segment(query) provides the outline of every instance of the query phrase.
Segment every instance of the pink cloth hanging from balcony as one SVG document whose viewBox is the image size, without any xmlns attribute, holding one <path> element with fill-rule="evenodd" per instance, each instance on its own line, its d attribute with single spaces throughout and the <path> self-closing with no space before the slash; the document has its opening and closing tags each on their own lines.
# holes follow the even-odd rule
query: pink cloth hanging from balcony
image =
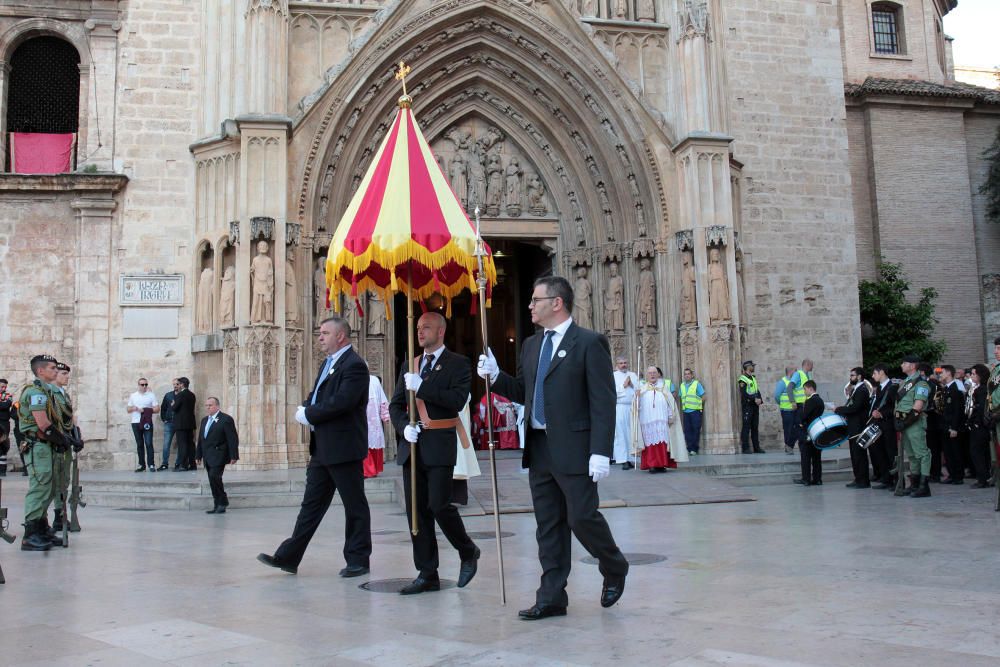
<svg viewBox="0 0 1000 667">
<path fill-rule="evenodd" d="M 76 134 L 18 133 L 10 133 L 11 142 L 10 147 L 12 172 L 26 174 L 51 174 L 71 172 L 74 149 Z"/>
</svg>

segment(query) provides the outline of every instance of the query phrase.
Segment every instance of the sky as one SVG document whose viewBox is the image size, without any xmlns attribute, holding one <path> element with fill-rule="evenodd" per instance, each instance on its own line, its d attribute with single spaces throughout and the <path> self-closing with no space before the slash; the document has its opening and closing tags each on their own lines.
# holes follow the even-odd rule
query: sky
<svg viewBox="0 0 1000 667">
<path fill-rule="evenodd" d="M 997 38 L 1000 27 L 1000 0 L 959 0 L 958 7 L 947 14 L 944 18 L 944 32 L 954 38 L 953 47 L 955 65 L 994 67 L 1000 67 L 1000 42 Z"/>
</svg>

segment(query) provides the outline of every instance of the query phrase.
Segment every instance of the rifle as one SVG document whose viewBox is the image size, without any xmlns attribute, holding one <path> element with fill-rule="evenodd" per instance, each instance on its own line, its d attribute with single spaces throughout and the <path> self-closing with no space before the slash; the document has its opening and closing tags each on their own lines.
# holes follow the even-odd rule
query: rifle
<svg viewBox="0 0 1000 667">
<path fill-rule="evenodd" d="M 70 510 L 69 527 L 69 532 L 80 532 L 81 528 L 78 519 L 78 507 L 86 507 L 86 503 L 82 497 L 82 487 L 79 481 L 78 452 L 74 451 L 72 456 L 71 475 L 71 489 L 69 501 Z"/>
<path fill-rule="evenodd" d="M 53 472 L 52 477 L 52 484 L 58 486 L 58 509 L 60 510 L 62 518 L 62 544 L 63 548 L 69 547 L 68 536 L 67 505 L 65 489 L 63 482 L 65 460 L 63 455 L 66 450 L 56 451 L 62 448 L 52 447 Z"/>
<path fill-rule="evenodd" d="M 7 531 L 8 522 L 7 515 L 7 508 L 3 507 L 0 507 L 0 538 L 7 542 L 9 544 L 14 542 L 15 536 L 11 534 Z M 0 584 L 5 584 L 5 579 L 2 568 L 0 566 Z M 2 497 L 2 480 L 0 480 L 0 497 Z M 2 499 L 0 499 L 0 505 L 2 505 Z"/>
</svg>

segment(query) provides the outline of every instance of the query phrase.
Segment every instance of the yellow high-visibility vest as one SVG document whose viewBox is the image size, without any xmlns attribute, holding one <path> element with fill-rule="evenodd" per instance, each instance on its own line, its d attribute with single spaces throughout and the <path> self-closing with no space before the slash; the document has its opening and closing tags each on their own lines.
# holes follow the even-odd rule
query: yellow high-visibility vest
<svg viewBox="0 0 1000 667">
<path fill-rule="evenodd" d="M 788 396 L 787 389 L 791 382 L 790 378 L 784 377 L 781 379 L 784 384 L 784 390 L 781 394 L 779 404 L 780 410 L 789 411 L 794 409 L 795 405 L 790 397 Z M 797 394 L 797 390 L 794 390 Z"/>
<path fill-rule="evenodd" d="M 703 400 L 698 394 L 698 388 L 701 386 L 697 380 L 694 380 L 686 386 L 683 382 L 680 387 L 680 392 L 682 400 L 682 410 L 687 411 L 693 410 L 700 411 L 703 409 Z"/>
</svg>

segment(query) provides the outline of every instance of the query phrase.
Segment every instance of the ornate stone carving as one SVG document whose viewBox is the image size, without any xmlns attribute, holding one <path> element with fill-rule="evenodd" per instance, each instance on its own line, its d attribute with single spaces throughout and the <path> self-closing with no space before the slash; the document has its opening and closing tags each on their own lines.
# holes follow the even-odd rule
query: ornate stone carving
<svg viewBox="0 0 1000 667">
<path fill-rule="evenodd" d="M 541 216 L 547 214 L 548 208 L 545 201 L 545 188 L 537 174 L 531 172 L 526 180 L 528 207 L 530 214 Z"/>
<path fill-rule="evenodd" d="M 490 152 L 487 157 L 486 173 L 487 177 L 487 195 L 485 211 L 488 216 L 495 217 L 500 214 L 500 208 L 502 200 L 503 186 L 503 169 L 501 159 L 498 152 Z"/>
<path fill-rule="evenodd" d="M 371 336 L 385 336 L 387 325 L 385 304 L 378 292 L 373 291 L 369 293 L 367 303 L 368 308 L 367 315 L 367 333 Z"/>
<path fill-rule="evenodd" d="M 237 385 L 239 361 L 239 343 L 237 330 L 228 330 L 224 332 L 223 348 L 224 352 L 224 363 L 226 371 L 227 387 L 233 388 Z"/>
<path fill-rule="evenodd" d="M 228 238 L 230 246 L 235 246 L 239 244 L 240 240 L 240 221 L 229 221 L 229 231 Z"/>
<path fill-rule="evenodd" d="M 706 230 L 706 239 L 708 246 L 712 247 L 714 246 L 723 247 L 727 245 L 728 241 L 728 228 L 721 225 L 714 225 L 708 227 Z"/>
<path fill-rule="evenodd" d="M 678 23 L 680 27 L 679 41 L 697 36 L 704 36 L 707 34 L 709 14 L 707 4 L 707 0 L 683 0 L 683 5 L 680 11 L 679 19 Z"/>
<path fill-rule="evenodd" d="M 637 0 L 636 5 L 636 19 L 641 22 L 656 22 L 656 9 L 654 0 Z"/>
<path fill-rule="evenodd" d="M 643 257 L 639 263 L 639 275 L 636 290 L 636 328 L 643 331 L 656 328 L 657 324 L 656 309 L 657 298 L 655 281 L 649 258 Z"/>
<path fill-rule="evenodd" d="M 660 354 L 660 348 L 656 334 L 651 333 L 639 336 L 644 352 L 644 364 L 647 366 L 656 366 L 662 368 Z"/>
<path fill-rule="evenodd" d="M 327 305 L 327 288 L 325 276 L 325 258 L 319 258 L 317 261 L 317 267 L 314 272 L 313 277 L 313 292 L 315 307 L 315 312 L 314 327 L 318 328 L 320 322 L 327 316 L 329 309 Z"/>
<path fill-rule="evenodd" d="M 342 306 L 340 315 L 347 321 L 351 329 L 352 337 L 357 337 L 361 326 L 361 318 L 357 300 L 349 295 L 342 296 Z"/>
<path fill-rule="evenodd" d="M 235 307 L 236 303 L 235 298 L 236 282 L 235 269 L 232 265 L 225 268 L 220 291 L 219 312 L 219 323 L 221 328 L 231 327 L 235 325 Z"/>
<path fill-rule="evenodd" d="M 288 384 L 298 386 L 300 382 L 301 358 L 303 339 L 301 331 L 290 332 L 287 338 L 286 347 L 287 352 L 286 357 L 286 369 Z"/>
<path fill-rule="evenodd" d="M 725 266 L 722 261 L 720 249 L 714 247 L 709 250 L 709 300 L 710 320 L 712 324 L 730 321 L 731 317 L 729 292 Z"/>
<path fill-rule="evenodd" d="M 365 358 L 369 367 L 369 373 L 380 377 L 384 382 L 384 344 L 382 340 L 368 340 L 366 347 L 366 351 Z"/>
<path fill-rule="evenodd" d="M 336 168 L 334 164 L 327 166 L 320 191 L 320 209 L 318 218 L 316 222 L 315 228 L 319 230 L 326 230 L 329 207 L 329 201 L 330 191 L 332 187 Z M 338 141 L 342 149 L 343 136 L 342 135 Z"/>
<path fill-rule="evenodd" d="M 298 293 L 297 280 L 294 261 L 295 257 L 295 251 L 289 248 L 286 255 L 285 278 L 285 322 L 288 324 L 297 324 L 299 320 Z"/>
<path fill-rule="evenodd" d="M 298 223 L 286 222 L 286 245 L 298 246 L 300 242 L 301 230 L 302 226 Z"/>
<path fill-rule="evenodd" d="M 255 240 L 261 237 L 267 240 L 273 240 L 275 219 L 268 217 L 258 216 L 251 218 L 251 239 Z"/>
<path fill-rule="evenodd" d="M 586 328 L 593 328 L 593 307 L 592 294 L 593 288 L 587 276 L 589 271 L 586 266 L 578 266 L 576 270 L 576 279 L 574 287 L 574 298 L 573 319 L 580 326 Z"/>
<path fill-rule="evenodd" d="M 687 251 L 693 248 L 693 230 L 682 230 L 675 233 L 675 237 L 678 249 L 682 251 Z"/>
<path fill-rule="evenodd" d="M 214 330 L 214 300 L 215 272 L 210 266 L 201 270 L 197 292 L 196 323 L 196 328 L 199 333 L 208 333 Z"/>
<path fill-rule="evenodd" d="M 261 351 L 262 383 L 266 386 L 274 384 L 278 375 L 277 370 L 277 355 L 278 345 L 272 330 L 266 329 L 261 338 Z"/>
<path fill-rule="evenodd" d="M 685 327 L 681 329 L 678 341 L 681 348 L 681 356 L 682 366 L 686 368 L 695 368 L 697 365 L 697 357 L 698 339 L 695 327 Z"/>
<path fill-rule="evenodd" d="M 680 304 L 680 320 L 682 324 L 697 324 L 696 289 L 696 274 L 694 265 L 693 250 L 684 250 L 681 254 L 682 270 Z"/>
<path fill-rule="evenodd" d="M 622 251 L 618 244 L 612 243 L 607 243 L 600 248 L 599 257 L 602 262 L 620 262 L 622 257 Z"/>
<path fill-rule="evenodd" d="M 609 275 L 606 286 L 604 298 L 604 309 L 605 329 L 609 332 L 623 331 L 625 327 L 624 310 L 624 300 L 625 296 L 623 279 L 619 273 L 619 265 L 615 262 L 610 262 L 608 266 Z"/>
<path fill-rule="evenodd" d="M 648 257 L 651 258 L 656 254 L 656 245 L 653 239 L 640 238 L 634 241 L 632 245 L 632 256 L 636 258 Z"/>
<path fill-rule="evenodd" d="M 614 334 L 608 336 L 610 348 L 611 348 L 612 358 L 615 358 L 619 356 L 626 356 L 626 339 L 624 334 Z"/>
<path fill-rule="evenodd" d="M 516 217 L 520 216 L 522 207 L 522 183 L 523 171 L 516 157 L 512 157 L 509 162 L 505 170 L 505 196 L 504 200 L 506 213 L 512 217 Z"/>
<path fill-rule="evenodd" d="M 273 303 L 274 289 L 274 263 L 268 255 L 269 245 L 267 241 L 262 240 L 257 243 L 257 255 L 251 263 L 250 269 L 252 301 L 251 306 L 251 323 L 270 323 L 274 321 Z"/>
</svg>

